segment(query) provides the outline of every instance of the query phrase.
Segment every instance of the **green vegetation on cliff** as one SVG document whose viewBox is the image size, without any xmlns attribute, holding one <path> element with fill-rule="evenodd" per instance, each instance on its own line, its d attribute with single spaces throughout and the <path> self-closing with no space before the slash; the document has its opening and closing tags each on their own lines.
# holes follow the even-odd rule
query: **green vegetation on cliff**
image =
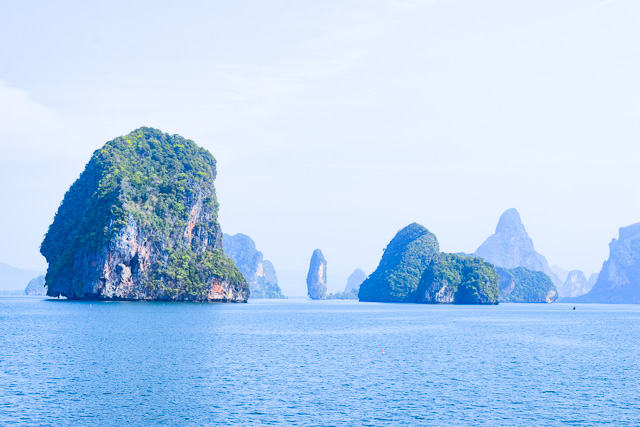
<svg viewBox="0 0 640 427">
<path fill-rule="evenodd" d="M 478 304 L 495 304 L 499 302 L 498 276 L 492 265 L 477 257 L 470 257 L 453 254 L 440 253 L 433 260 L 424 272 L 419 285 L 418 302 L 433 303 Z"/>
<path fill-rule="evenodd" d="M 232 286 L 241 294 L 247 292 L 247 286 L 240 272 L 222 251 L 220 226 L 217 221 L 218 205 L 215 193 L 216 161 L 208 151 L 181 136 L 165 134 L 153 128 L 140 128 L 130 134 L 114 139 L 95 152 L 81 175 L 67 193 L 41 246 L 41 251 L 49 263 L 46 279 L 49 295 L 63 295 L 73 297 L 115 297 L 104 294 L 115 286 L 116 297 L 138 299 L 206 300 L 213 280 Z M 116 294 L 121 287 L 123 295 Z"/>
<path fill-rule="evenodd" d="M 418 300 L 417 291 L 421 276 L 433 258 L 439 251 L 439 246 L 435 235 L 420 224 L 412 223 L 398 232 L 386 248 L 378 267 L 360 286 L 359 295 L 360 301 L 370 301 L 403 302 L 414 301 Z"/>
<path fill-rule="evenodd" d="M 326 299 L 331 300 L 331 299 L 338 300 L 358 300 L 358 291 L 357 289 L 353 289 L 350 291 L 331 293 L 326 296 Z"/>
<path fill-rule="evenodd" d="M 386 248 L 378 267 L 360 286 L 359 297 L 360 301 L 432 303 L 489 304 L 497 304 L 499 296 L 498 285 L 498 277 L 492 265 L 479 258 L 440 253 L 436 236 L 420 224 L 413 223 L 399 231 Z"/>
<path fill-rule="evenodd" d="M 553 302 L 559 297 L 556 288 L 551 279 L 548 275 L 541 271 L 535 271 L 522 267 L 510 269 L 495 267 L 500 279 L 500 302 L 528 303 L 548 303 Z"/>
</svg>

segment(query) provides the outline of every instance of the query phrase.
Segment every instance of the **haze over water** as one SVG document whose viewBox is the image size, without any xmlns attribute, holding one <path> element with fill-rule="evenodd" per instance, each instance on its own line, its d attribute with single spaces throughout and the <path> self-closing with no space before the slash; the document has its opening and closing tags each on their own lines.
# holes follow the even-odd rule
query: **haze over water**
<svg viewBox="0 0 640 427">
<path fill-rule="evenodd" d="M 469 306 L 360 303 L 347 301 L 252 300 L 247 304 L 140 303 L 120 302 L 72 302 L 19 297 L 0 299 L 0 424 L 83 425 L 154 424 L 183 425 L 224 424 L 294 424 L 351 425 L 355 424 L 430 425 L 637 425 L 640 420 L 639 335 L 640 305 L 579 305 L 574 312 L 569 304 L 502 304 L 498 306 Z"/>
</svg>

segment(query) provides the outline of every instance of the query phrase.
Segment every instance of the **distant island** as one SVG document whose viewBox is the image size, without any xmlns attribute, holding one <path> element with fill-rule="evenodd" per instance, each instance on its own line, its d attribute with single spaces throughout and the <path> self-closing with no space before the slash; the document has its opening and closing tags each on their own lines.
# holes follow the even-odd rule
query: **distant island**
<svg viewBox="0 0 640 427">
<path fill-rule="evenodd" d="M 0 263 L 0 293 L 4 293 L 11 294 L 17 291 L 22 292 L 26 285 L 33 279 L 43 274 L 45 272 L 40 271 L 20 269 L 4 263 Z"/>
<path fill-rule="evenodd" d="M 38 277 L 31 280 L 28 284 L 24 291 L 25 295 L 36 296 L 42 296 L 46 295 L 45 281 L 45 277 L 46 276 L 42 275 Z"/>
<path fill-rule="evenodd" d="M 262 252 L 258 251 L 254 241 L 249 236 L 240 233 L 233 235 L 223 234 L 223 248 L 226 255 L 233 260 L 245 279 L 250 284 L 250 298 L 285 298 L 279 286 L 275 269 L 273 265 L 270 261 L 264 259 Z"/>
<path fill-rule="evenodd" d="M 368 277 L 359 267 L 347 278 L 347 283 L 343 292 L 330 293 L 327 297 L 327 299 L 358 300 L 358 294 L 361 283 Z"/>
<path fill-rule="evenodd" d="M 218 220 L 218 203 L 215 192 L 216 162 L 211 153 L 179 135 L 170 135 L 155 129 L 144 127 L 108 142 L 94 153 L 84 171 L 67 192 L 41 245 L 41 252 L 49 264 L 46 276 L 47 295 L 80 299 L 246 302 L 249 296 L 249 286 L 238 269 L 222 250 L 222 233 Z"/>
<path fill-rule="evenodd" d="M 593 287 L 587 294 L 571 298 L 563 298 L 562 302 L 587 302 L 640 304 L 640 222 L 626 227 L 619 228 L 619 239 L 613 239 L 609 245 L 610 251 L 609 259 L 605 261 Z"/>
</svg>

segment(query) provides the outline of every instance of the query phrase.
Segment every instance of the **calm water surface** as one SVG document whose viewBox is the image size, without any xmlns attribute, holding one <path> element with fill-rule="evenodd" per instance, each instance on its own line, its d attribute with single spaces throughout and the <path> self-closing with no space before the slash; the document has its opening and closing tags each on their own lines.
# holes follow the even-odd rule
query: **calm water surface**
<svg viewBox="0 0 640 427">
<path fill-rule="evenodd" d="M 55 425 L 178 425 L 237 424 L 360 425 L 640 425 L 640 307 L 627 305 L 579 305 L 575 312 L 569 304 L 474 306 L 375 304 L 344 301 L 256 300 L 246 304 L 135 303 L 127 302 L 88 303 L 14 297 L 0 298 L 0 424 Z"/>
</svg>

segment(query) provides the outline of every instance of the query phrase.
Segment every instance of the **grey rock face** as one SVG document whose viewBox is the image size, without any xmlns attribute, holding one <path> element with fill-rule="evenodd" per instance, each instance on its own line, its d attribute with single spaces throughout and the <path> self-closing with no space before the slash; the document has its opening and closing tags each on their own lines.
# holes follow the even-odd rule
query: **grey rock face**
<svg viewBox="0 0 640 427">
<path fill-rule="evenodd" d="M 486 240 L 477 250 L 474 255 L 482 258 L 496 266 L 510 269 L 518 267 L 524 267 L 530 270 L 544 272 L 550 277 L 556 287 L 562 286 L 562 281 L 551 270 L 545 257 L 535 251 L 533 243 L 521 221 L 520 216 L 516 209 L 511 208 L 503 213 L 496 228 L 496 232 Z"/>
<path fill-rule="evenodd" d="M 46 295 L 45 281 L 45 277 L 46 276 L 42 275 L 30 281 L 25 289 L 25 295 Z"/>
<path fill-rule="evenodd" d="M 357 268 L 348 278 L 344 293 L 348 293 L 354 291 L 357 293 L 361 284 L 367 277 L 363 270 Z"/>
<path fill-rule="evenodd" d="M 640 223 L 619 229 L 619 239 L 613 239 L 609 246 L 610 250 L 610 257 L 604 264 L 591 291 L 582 296 L 570 300 L 574 302 L 626 303 L 640 304 Z"/>
<path fill-rule="evenodd" d="M 316 249 L 311 257 L 310 266 L 307 278 L 307 285 L 309 297 L 314 300 L 325 299 L 327 290 L 327 263 L 320 249 Z"/>
<path fill-rule="evenodd" d="M 272 263 L 268 260 L 264 260 L 262 252 L 258 251 L 254 242 L 249 236 L 240 233 L 233 235 L 223 234 L 223 248 L 226 255 L 232 259 L 241 272 L 243 276 L 250 286 L 250 298 L 285 298 L 279 287 L 275 269 Z"/>
<path fill-rule="evenodd" d="M 587 288 L 585 293 L 590 291 L 592 289 L 596 282 L 598 278 L 599 273 L 594 273 L 590 275 L 587 284 Z"/>
</svg>

